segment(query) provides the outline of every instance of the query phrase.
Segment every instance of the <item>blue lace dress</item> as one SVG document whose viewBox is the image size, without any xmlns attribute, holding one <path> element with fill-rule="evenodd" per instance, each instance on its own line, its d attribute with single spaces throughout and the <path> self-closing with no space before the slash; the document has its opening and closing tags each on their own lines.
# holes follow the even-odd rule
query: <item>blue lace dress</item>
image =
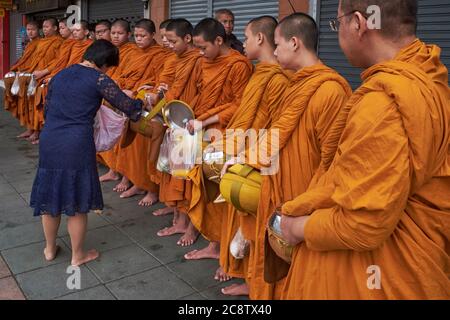
<svg viewBox="0 0 450 320">
<path fill-rule="evenodd" d="M 39 166 L 33 186 L 30 205 L 34 210 L 34 216 L 45 214 L 56 216 L 62 214 L 73 216 L 78 213 L 87 213 L 93 210 L 103 210 L 103 200 L 96 162 L 96 150 L 93 135 L 94 119 L 103 99 L 105 99 L 118 109 L 124 112 L 132 121 L 136 121 L 140 118 L 142 110 L 142 101 L 128 98 L 110 78 L 94 69 L 76 64 L 62 71 L 53 78 L 50 84 L 45 109 L 45 124 L 40 136 L 39 152 L 40 152 Z"/>
</svg>

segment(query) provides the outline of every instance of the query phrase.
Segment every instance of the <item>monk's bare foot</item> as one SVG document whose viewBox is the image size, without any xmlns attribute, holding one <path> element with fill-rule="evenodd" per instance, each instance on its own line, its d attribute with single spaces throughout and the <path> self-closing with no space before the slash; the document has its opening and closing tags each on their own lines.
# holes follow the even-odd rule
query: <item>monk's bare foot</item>
<svg viewBox="0 0 450 320">
<path fill-rule="evenodd" d="M 39 140 L 39 132 L 37 131 L 33 131 L 33 133 L 26 139 L 29 141 L 33 144 L 34 144 L 34 142 Z"/>
<path fill-rule="evenodd" d="M 177 234 L 183 234 L 187 231 L 187 227 L 183 224 L 181 224 L 177 223 L 171 227 L 167 227 L 157 232 L 157 235 L 160 237 L 166 237 L 171 236 Z"/>
<path fill-rule="evenodd" d="M 247 284 L 245 283 L 243 284 L 234 284 L 232 285 L 222 289 L 221 291 L 224 295 L 233 296 L 248 296 L 249 294 L 249 289 Z"/>
<path fill-rule="evenodd" d="M 114 187 L 113 190 L 114 191 L 120 193 L 122 193 L 126 191 L 131 187 L 131 183 L 128 178 L 127 178 L 124 176 L 119 184 Z"/>
<path fill-rule="evenodd" d="M 159 200 L 158 194 L 147 192 L 146 196 L 139 202 L 139 206 L 148 207 L 152 206 L 160 201 Z"/>
<path fill-rule="evenodd" d="M 58 254 L 58 253 L 60 250 L 60 245 L 59 247 L 58 245 L 53 248 L 45 248 L 44 251 L 44 256 L 46 260 L 47 261 L 49 262 L 54 260 Z"/>
<path fill-rule="evenodd" d="M 199 232 L 197 230 L 192 224 L 193 223 L 189 223 L 189 225 L 187 229 L 185 234 L 181 237 L 177 243 L 177 245 L 184 247 L 187 247 L 192 245 L 195 243 L 199 236 Z"/>
<path fill-rule="evenodd" d="M 185 260 L 190 260 L 211 259 L 219 259 L 220 255 L 220 247 L 219 243 L 215 242 L 210 242 L 210 244 L 206 248 L 199 250 L 194 250 L 184 255 Z"/>
<path fill-rule="evenodd" d="M 117 181 L 121 178 L 120 177 L 119 174 L 112 170 L 109 170 L 108 173 L 107 173 L 103 175 L 99 178 L 100 182 Z"/>
<path fill-rule="evenodd" d="M 233 279 L 232 277 L 225 273 L 222 267 L 219 267 L 216 271 L 214 279 L 217 281 L 224 282 L 231 281 L 229 280 Z"/>
<path fill-rule="evenodd" d="M 137 195 L 144 195 L 146 192 L 144 190 L 137 188 L 139 187 L 133 186 L 128 190 L 124 192 L 120 195 L 120 198 L 124 199 L 133 197 Z"/>
<path fill-rule="evenodd" d="M 28 129 L 28 130 L 18 136 L 17 137 L 17 138 L 22 139 L 26 139 L 30 137 L 33 133 L 33 130 Z"/>
<path fill-rule="evenodd" d="M 152 214 L 155 216 L 163 216 L 168 215 L 174 213 L 174 208 L 168 207 L 164 207 L 166 208 L 159 209 L 153 212 Z"/>
<path fill-rule="evenodd" d="M 96 259 L 99 257 L 99 252 L 94 249 L 92 250 L 90 250 L 79 257 L 72 257 L 72 260 L 71 265 L 77 267 L 87 263 Z"/>
<path fill-rule="evenodd" d="M 33 145 L 39 145 L 39 139 L 35 139 L 37 140 L 34 140 L 30 143 Z"/>
</svg>

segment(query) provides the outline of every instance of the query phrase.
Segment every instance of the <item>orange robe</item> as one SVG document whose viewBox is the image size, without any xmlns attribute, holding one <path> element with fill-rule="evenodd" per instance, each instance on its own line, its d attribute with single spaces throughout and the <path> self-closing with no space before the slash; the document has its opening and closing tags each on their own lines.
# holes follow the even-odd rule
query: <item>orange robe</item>
<svg viewBox="0 0 450 320">
<path fill-rule="evenodd" d="M 64 41 L 59 35 L 55 35 L 50 37 L 41 39 L 39 44 L 37 48 L 33 64 L 33 71 L 44 70 L 58 57 L 59 49 Z M 35 95 L 30 97 L 26 97 L 26 101 L 29 111 L 29 128 L 35 130 L 41 130 L 43 123 L 43 108 L 39 108 L 39 103 L 36 102 L 36 95 L 39 91 L 37 89 Z M 38 102 L 39 102 L 39 94 L 38 96 Z M 39 87 L 39 81 L 38 84 Z"/>
<path fill-rule="evenodd" d="M 16 64 L 11 67 L 11 71 L 18 72 L 22 72 L 31 73 L 33 70 L 34 55 L 41 40 L 42 39 L 38 38 L 28 43 L 22 56 Z M 5 92 L 4 102 L 5 108 L 11 112 L 14 117 L 18 118 L 22 125 L 26 124 L 23 118 L 23 104 L 19 105 L 19 96 L 12 96 L 9 92 Z M 20 97 L 26 95 L 26 90 L 22 90 L 19 93 Z"/>
<path fill-rule="evenodd" d="M 138 48 L 135 43 L 128 42 L 119 47 L 120 61 L 118 66 L 110 69 L 107 74 L 110 77 L 114 80 L 118 79 L 132 56 L 133 52 L 137 52 Z M 99 161 L 105 165 L 112 170 L 116 171 L 117 156 L 120 148 L 119 142 L 113 149 L 105 152 L 99 153 L 97 157 Z"/>
<path fill-rule="evenodd" d="M 440 61 L 440 49 L 417 40 L 399 52 L 394 60 L 377 64 L 362 73 L 363 83 L 349 101 L 352 109 L 339 146 L 339 151 L 329 171 L 310 190 L 284 205 L 283 213 L 294 216 L 311 215 L 305 226 L 305 242 L 296 246 L 283 297 L 289 299 L 450 299 L 450 260 L 449 256 L 450 212 L 450 93 L 448 85 L 448 70 Z"/>
<path fill-rule="evenodd" d="M 125 148 L 120 148 L 118 153 L 116 169 L 121 174 L 125 176 L 136 186 L 140 189 L 156 193 L 158 192 L 158 186 L 150 180 L 147 160 L 150 152 L 151 143 L 151 139 L 144 137 L 143 135 L 137 134 L 135 138 L 131 144 Z M 155 85 L 158 77 L 162 70 L 167 53 L 161 46 L 156 43 L 146 49 L 141 51 L 140 55 L 136 60 L 130 61 L 130 66 L 125 74 L 122 74 L 118 81 L 120 85 L 132 90 L 136 92 L 141 86 L 146 84 Z"/>
<path fill-rule="evenodd" d="M 283 95 L 289 81 L 288 75 L 282 69 L 279 65 L 267 63 L 259 63 L 256 67 L 254 72 L 244 92 L 240 106 L 228 125 L 227 130 L 241 130 L 245 132 L 250 129 L 257 130 L 268 128 L 272 120 L 276 118 L 279 112 Z M 220 253 L 220 265 L 227 274 L 234 277 L 245 278 L 247 271 L 248 258 L 238 260 L 233 257 L 230 252 L 230 244 L 240 227 L 245 239 L 254 242 L 254 236 L 256 225 L 254 216 L 242 214 L 232 206 L 228 204 L 228 213 L 223 217 L 222 224 L 222 235 Z M 234 134 L 226 134 L 225 137 L 228 145 L 235 143 Z M 241 142 L 237 147 L 236 153 L 238 153 L 246 147 Z M 236 156 L 236 154 L 230 154 L 229 150 L 225 149 L 228 155 L 232 156 Z M 219 150 L 222 145 L 214 149 Z"/>
<path fill-rule="evenodd" d="M 280 115 L 270 128 L 268 135 L 278 133 L 279 158 L 277 163 L 272 163 L 274 171 L 268 175 L 264 175 L 261 187 L 260 200 L 257 214 L 255 234 L 255 246 L 249 262 L 248 280 L 251 299 L 279 299 L 284 279 L 275 278 L 283 266 L 274 264 L 273 268 L 264 270 L 265 263 L 273 261 L 265 256 L 265 238 L 268 219 L 275 210 L 282 204 L 293 199 L 298 195 L 306 191 L 320 164 L 323 151 L 329 149 L 327 144 L 332 143 L 337 144 L 340 135 L 331 142 L 329 137 L 334 136 L 332 128 L 337 118 L 351 94 L 351 90 L 346 80 L 333 70 L 321 64 L 303 68 L 294 74 L 288 87 L 285 92 Z M 269 284 L 265 282 L 265 271 L 271 274 L 276 273 L 270 281 L 281 280 L 277 283 Z M 265 149 L 267 145 L 263 143 L 257 147 L 266 155 Z"/>
<path fill-rule="evenodd" d="M 217 129 L 223 131 L 227 126 L 240 104 L 244 90 L 251 76 L 253 69 L 252 65 L 247 58 L 243 56 L 237 51 L 230 49 L 230 54 L 219 57 L 213 61 L 207 60 L 203 60 L 201 80 L 199 84 L 199 94 L 193 102 L 194 113 L 197 119 L 201 121 L 205 120 L 215 115 L 219 115 L 219 123 L 213 125 L 205 129 Z M 201 166 L 197 166 L 188 174 L 192 184 L 189 214 L 192 223 L 203 236 L 210 241 L 220 242 L 221 236 L 221 225 L 222 217 L 226 215 L 227 209 L 227 203 L 217 204 L 212 204 L 218 194 L 218 190 L 217 185 L 204 179 Z M 211 194 L 207 195 L 204 190 Z"/>
<path fill-rule="evenodd" d="M 201 67 L 203 59 L 198 50 L 190 50 L 181 55 L 176 60 L 174 81 L 165 95 L 167 101 L 180 100 L 186 102 L 189 106 L 198 93 L 197 83 L 200 78 L 201 72 Z M 171 176 L 170 174 L 158 172 L 156 175 L 152 176 L 153 180 L 160 185 L 159 196 L 159 200 L 168 206 L 177 208 L 180 212 L 187 213 L 189 202 L 188 200 L 189 196 L 185 193 L 190 191 L 191 186 L 189 181 L 176 178 Z"/>
<path fill-rule="evenodd" d="M 44 81 L 48 81 L 58 73 L 64 69 L 76 63 L 80 63 L 86 50 L 93 42 L 93 41 L 89 39 L 83 41 L 71 39 L 67 39 L 61 43 L 58 55 L 54 61 L 46 66 L 43 66 L 43 69 L 47 69 L 50 73 L 47 77 L 38 82 L 38 89 L 34 98 L 34 110 L 37 110 L 34 120 L 34 129 L 39 130 L 42 128 L 44 121 L 43 117 L 46 93 L 47 95 L 48 85 L 42 85 Z"/>
</svg>

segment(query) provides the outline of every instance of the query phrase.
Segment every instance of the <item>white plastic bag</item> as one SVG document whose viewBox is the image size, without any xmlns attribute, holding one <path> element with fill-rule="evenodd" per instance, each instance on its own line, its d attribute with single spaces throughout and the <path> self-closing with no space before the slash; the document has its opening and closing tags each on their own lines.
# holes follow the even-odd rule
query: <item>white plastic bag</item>
<svg viewBox="0 0 450 320">
<path fill-rule="evenodd" d="M 175 177 L 181 179 L 188 179 L 188 174 L 195 166 L 198 155 L 201 151 L 198 147 L 202 145 L 198 143 L 199 137 L 196 131 L 192 136 L 187 129 L 177 128 L 175 129 L 171 129 L 171 134 L 172 142 L 169 155 L 170 155 L 169 160 L 171 174 Z"/>
<path fill-rule="evenodd" d="M 124 114 L 119 114 L 113 110 L 103 105 L 102 105 L 98 111 L 95 119 L 94 128 L 94 139 L 96 147 L 97 152 L 102 152 L 110 150 L 117 144 L 124 130 L 124 128 L 127 118 Z"/>
<path fill-rule="evenodd" d="M 169 162 L 171 138 L 171 129 L 167 130 L 164 136 L 163 141 L 160 147 L 159 158 L 158 156 L 157 166 L 157 170 L 161 172 L 167 173 L 171 174 Z"/>
<path fill-rule="evenodd" d="M 11 93 L 13 96 L 17 96 L 18 95 L 20 90 L 19 73 L 17 73 L 13 84 L 11 88 Z"/>
<path fill-rule="evenodd" d="M 30 81 L 29 86 L 28 84 L 27 95 L 29 97 L 34 96 L 36 92 L 37 84 L 36 78 L 32 74 Z"/>
<path fill-rule="evenodd" d="M 240 227 L 237 232 L 230 245 L 230 252 L 233 256 L 234 258 L 239 260 L 243 259 L 248 255 L 250 246 L 250 242 L 244 238 Z"/>
</svg>

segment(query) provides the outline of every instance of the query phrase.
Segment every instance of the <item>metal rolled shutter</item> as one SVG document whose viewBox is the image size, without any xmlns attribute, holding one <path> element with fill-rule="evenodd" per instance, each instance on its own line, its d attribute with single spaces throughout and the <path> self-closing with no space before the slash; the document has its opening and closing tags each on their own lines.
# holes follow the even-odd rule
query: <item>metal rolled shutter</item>
<svg viewBox="0 0 450 320">
<path fill-rule="evenodd" d="M 199 21 L 208 16 L 208 0 L 171 0 L 170 3 L 170 18 L 184 18 L 188 20 L 195 26 Z"/>
<path fill-rule="evenodd" d="M 104 19 L 112 21 L 121 18 L 133 23 L 143 18 L 144 16 L 144 8 L 142 0 L 130 0 L 126 1 L 118 0 L 89 0 L 88 5 L 88 18 L 89 22 L 96 22 L 100 20 Z"/>
<path fill-rule="evenodd" d="M 331 30 L 329 21 L 337 18 L 339 0 L 322 0 L 318 2 L 320 6 L 318 10 L 319 16 L 319 20 L 318 22 L 320 31 L 319 38 L 319 55 L 322 61 L 329 67 L 333 68 L 346 78 L 354 89 L 360 86 L 361 82 L 360 76 L 361 70 L 351 66 L 342 51 L 339 44 L 338 37 L 338 33 Z"/>
<path fill-rule="evenodd" d="M 442 50 L 441 59 L 450 71 L 450 0 L 419 0 L 419 12 L 418 37 L 422 39 L 426 43 L 438 45 Z"/>
<path fill-rule="evenodd" d="M 319 54 L 324 63 L 340 72 L 350 83 L 355 90 L 361 83 L 360 76 L 361 70 L 356 68 L 351 67 L 340 48 L 338 40 L 338 34 L 330 29 L 329 24 L 329 20 L 337 18 L 338 0 L 320 0 L 318 9 L 319 15 L 320 30 L 319 45 Z M 418 25 L 418 37 L 423 41 L 430 44 L 436 44 L 442 48 L 441 59 L 450 70 L 450 2 L 447 0 L 419 0 Z"/>
<path fill-rule="evenodd" d="M 272 16 L 277 19 L 279 14 L 279 1 L 269 0 L 265 1 L 255 0 L 213 0 L 213 14 L 216 10 L 225 8 L 230 10 L 234 13 L 235 17 L 235 25 L 234 34 L 242 41 L 244 41 L 244 35 L 245 27 L 250 20 L 257 17 L 264 15 L 268 15 Z"/>
</svg>

